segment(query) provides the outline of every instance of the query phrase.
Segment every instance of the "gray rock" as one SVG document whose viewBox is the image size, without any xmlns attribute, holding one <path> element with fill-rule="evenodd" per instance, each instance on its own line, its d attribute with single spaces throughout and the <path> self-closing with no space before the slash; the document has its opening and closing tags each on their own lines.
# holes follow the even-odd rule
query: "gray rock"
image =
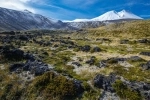
<svg viewBox="0 0 150 100">
<path fill-rule="evenodd" d="M 86 46 L 82 46 L 81 45 L 80 50 L 84 52 L 89 52 L 91 48 L 89 45 L 84 45 Z"/>
<path fill-rule="evenodd" d="M 120 44 L 125 44 L 129 43 L 129 40 L 122 40 L 121 39 Z"/>
<path fill-rule="evenodd" d="M 72 62 L 72 64 L 78 66 L 78 67 L 82 65 L 78 62 Z"/>
<path fill-rule="evenodd" d="M 102 50 L 98 47 L 94 47 L 92 51 L 95 52 L 100 52 Z"/>
<path fill-rule="evenodd" d="M 150 52 L 141 52 L 140 55 L 150 56 Z"/>
<path fill-rule="evenodd" d="M 116 80 L 117 79 L 115 74 L 112 73 L 108 76 L 106 76 L 99 74 L 95 77 L 93 81 L 94 85 L 95 86 L 99 88 L 104 89 L 104 91 L 112 92 L 116 92 L 115 91 L 112 87 L 112 85 Z"/>
<path fill-rule="evenodd" d="M 92 65 L 95 63 L 96 58 L 97 57 L 93 56 L 89 59 L 91 60 L 87 60 L 86 63 Z"/>
<path fill-rule="evenodd" d="M 102 95 L 100 96 L 99 100 L 120 100 L 119 96 L 115 93 L 114 93 L 103 91 Z"/>
<path fill-rule="evenodd" d="M 101 60 L 103 61 L 100 61 L 98 67 L 100 68 L 108 66 L 107 65 L 107 61 L 105 60 Z"/>
<path fill-rule="evenodd" d="M 144 60 L 140 57 L 138 56 L 130 56 L 132 57 L 128 58 L 128 60 L 135 61 L 139 61 Z"/>
<path fill-rule="evenodd" d="M 142 64 L 141 67 L 145 70 L 149 70 L 150 68 L 150 62 L 149 60 L 146 64 Z"/>
</svg>

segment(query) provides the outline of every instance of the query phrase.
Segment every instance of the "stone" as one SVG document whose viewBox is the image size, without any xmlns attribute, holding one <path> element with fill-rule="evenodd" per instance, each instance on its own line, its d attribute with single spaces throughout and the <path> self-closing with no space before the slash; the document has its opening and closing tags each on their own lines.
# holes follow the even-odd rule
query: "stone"
<svg viewBox="0 0 150 100">
<path fill-rule="evenodd" d="M 96 58 L 93 56 L 89 59 L 91 60 L 87 60 L 86 63 L 92 65 L 95 63 Z"/>
<path fill-rule="evenodd" d="M 78 66 L 78 67 L 83 65 L 79 64 L 81 63 L 76 62 L 72 62 L 72 64 Z"/>
<path fill-rule="evenodd" d="M 129 60 L 134 61 L 139 61 L 144 60 L 140 57 L 138 56 L 130 56 L 132 57 L 128 58 Z"/>
<path fill-rule="evenodd" d="M 148 39 L 142 39 L 137 41 L 140 43 L 149 43 Z"/>
<path fill-rule="evenodd" d="M 128 44 L 129 42 L 130 41 L 126 39 L 124 40 L 120 40 L 120 44 Z"/>
<path fill-rule="evenodd" d="M 89 45 L 84 45 L 86 46 L 83 46 L 79 49 L 84 52 L 89 52 L 91 48 Z"/>
<path fill-rule="evenodd" d="M 117 58 L 109 58 L 107 59 L 107 63 L 118 63 L 120 61 L 126 61 L 128 59 L 126 58 L 119 58 L 115 57 Z"/>
<path fill-rule="evenodd" d="M 100 52 L 102 50 L 98 47 L 94 47 L 92 51 L 93 52 Z"/>
<path fill-rule="evenodd" d="M 24 59 L 24 51 L 23 51 L 19 49 L 12 49 L 14 50 L 9 50 L 3 51 L 3 53 L 6 59 L 12 60 L 16 60 L 19 61 L 23 59 Z"/>
<path fill-rule="evenodd" d="M 141 67 L 145 70 L 150 70 L 150 62 L 149 60 L 146 64 L 142 64 Z"/>
<path fill-rule="evenodd" d="M 36 76 L 42 75 L 43 74 L 47 71 L 49 71 L 48 65 L 36 60 L 34 61 L 32 61 L 28 60 L 23 67 L 24 72 L 25 71 L 29 71 Z"/>
<path fill-rule="evenodd" d="M 145 99 L 146 100 L 150 100 L 150 84 L 142 82 L 138 82 L 134 81 L 130 82 L 126 81 L 123 83 L 125 84 L 131 89 L 134 91 L 136 91 L 142 95 Z"/>
<path fill-rule="evenodd" d="M 108 76 L 106 76 L 99 74 L 95 77 L 93 81 L 94 85 L 95 86 L 99 88 L 104 89 L 104 91 L 107 91 L 113 93 L 111 92 L 115 92 L 115 91 L 112 86 L 112 85 L 116 80 L 117 79 L 115 74 L 113 73 L 112 73 Z"/>
<path fill-rule="evenodd" d="M 119 96 L 115 93 L 107 92 L 108 91 L 103 91 L 99 99 L 100 100 L 120 100 Z"/>
<path fill-rule="evenodd" d="M 76 88 L 76 90 L 79 96 L 83 91 L 84 91 L 84 89 L 82 85 L 81 84 L 82 82 L 78 80 L 74 79 L 73 81 Z"/>
<path fill-rule="evenodd" d="M 141 52 L 140 55 L 149 56 L 150 56 L 150 52 Z"/>
<path fill-rule="evenodd" d="M 107 61 L 105 60 L 101 60 L 103 61 L 100 61 L 98 66 L 96 67 L 103 68 L 101 67 L 106 67 L 107 65 Z"/>
<path fill-rule="evenodd" d="M 18 64 L 13 64 L 9 67 L 9 71 L 12 71 L 10 72 L 15 71 L 19 68 L 23 68 L 24 64 L 22 63 L 16 63 Z"/>
<path fill-rule="evenodd" d="M 20 40 L 25 41 L 29 41 L 29 38 L 27 36 L 23 35 L 22 34 L 19 38 Z"/>
<path fill-rule="evenodd" d="M 57 44 L 56 43 L 53 47 L 57 48 L 58 47 L 60 46 Z"/>
<path fill-rule="evenodd" d="M 28 60 L 33 61 L 35 60 L 35 58 L 32 54 L 28 53 L 24 53 L 24 58 Z"/>
</svg>

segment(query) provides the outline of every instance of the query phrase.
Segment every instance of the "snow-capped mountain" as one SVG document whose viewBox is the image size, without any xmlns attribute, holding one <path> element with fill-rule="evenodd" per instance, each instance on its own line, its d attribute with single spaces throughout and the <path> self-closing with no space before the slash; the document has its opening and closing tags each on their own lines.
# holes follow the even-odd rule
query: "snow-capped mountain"
<svg viewBox="0 0 150 100">
<path fill-rule="evenodd" d="M 119 11 L 121 12 L 117 12 L 113 10 L 111 11 L 109 11 L 105 13 L 100 16 L 90 19 L 76 19 L 72 21 L 63 21 L 65 22 L 69 25 L 77 28 L 87 28 L 91 27 L 89 28 L 97 27 L 108 24 L 113 23 L 125 21 L 137 20 L 141 20 L 142 18 L 138 16 L 133 14 L 133 13 L 125 11 L 126 10 Z"/>
<path fill-rule="evenodd" d="M 3 8 L 0 7 L 0 28 L 1 32 L 3 30 L 21 30 L 38 29 L 70 29 L 74 28 L 70 26 L 65 23 L 61 22 L 63 21 L 48 18 L 44 16 L 37 14 L 35 14 L 27 10 L 22 11 L 18 11 L 9 9 Z"/>
<path fill-rule="evenodd" d="M 113 10 L 111 11 L 109 11 L 105 13 L 100 16 L 90 19 L 76 19 L 72 21 L 67 21 L 70 22 L 81 22 L 96 21 L 107 21 L 120 20 L 135 19 L 135 20 L 140 19 L 144 19 L 130 12 L 128 12 L 125 10 L 119 11 L 121 12 L 117 12 Z"/>
</svg>

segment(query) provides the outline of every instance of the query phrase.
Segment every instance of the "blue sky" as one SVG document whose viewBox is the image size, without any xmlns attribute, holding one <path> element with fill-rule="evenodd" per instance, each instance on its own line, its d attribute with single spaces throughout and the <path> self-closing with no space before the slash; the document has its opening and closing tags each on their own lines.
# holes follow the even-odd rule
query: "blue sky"
<svg viewBox="0 0 150 100">
<path fill-rule="evenodd" d="M 46 16 L 52 18 L 63 20 L 71 20 L 83 18 L 93 18 L 98 16 L 108 11 L 113 10 L 120 11 L 124 9 L 133 13 L 139 16 L 147 19 L 150 18 L 150 0 L 0 0 L 0 7 L 3 7 L 18 10 L 22 10 L 27 9 L 35 13 L 38 13 Z"/>
</svg>

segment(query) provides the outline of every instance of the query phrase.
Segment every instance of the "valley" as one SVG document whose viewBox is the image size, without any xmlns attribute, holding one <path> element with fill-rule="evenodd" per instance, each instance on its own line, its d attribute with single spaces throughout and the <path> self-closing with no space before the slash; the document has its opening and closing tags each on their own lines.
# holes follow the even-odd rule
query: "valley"
<svg viewBox="0 0 150 100">
<path fill-rule="evenodd" d="M 32 30 L 22 31 L 0 32 L 0 99 L 3 100 L 143 100 L 150 100 L 150 20 L 138 20 L 137 21 L 123 22 L 110 24 L 95 28 L 91 28 L 76 30 Z"/>
</svg>

